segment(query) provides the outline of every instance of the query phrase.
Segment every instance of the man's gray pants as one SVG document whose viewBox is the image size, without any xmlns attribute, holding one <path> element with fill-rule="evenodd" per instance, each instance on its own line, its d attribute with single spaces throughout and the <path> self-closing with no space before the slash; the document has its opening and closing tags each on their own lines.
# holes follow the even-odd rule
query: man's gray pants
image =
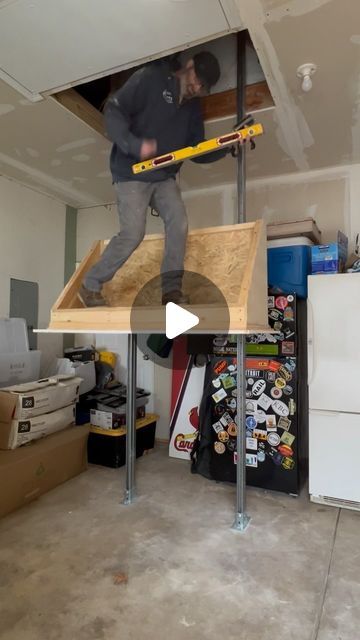
<svg viewBox="0 0 360 640">
<path fill-rule="evenodd" d="M 84 280 L 84 286 L 88 289 L 94 291 L 100 291 L 104 283 L 112 279 L 116 272 L 126 261 L 142 241 L 145 234 L 147 210 L 149 206 L 155 209 L 164 222 L 165 230 L 165 244 L 163 261 L 161 268 L 163 293 L 168 293 L 181 288 L 188 226 L 187 215 L 178 185 L 174 177 L 164 181 L 158 182 L 128 181 L 115 183 L 120 224 L 120 232 L 110 240 L 99 261 L 87 273 Z"/>
</svg>

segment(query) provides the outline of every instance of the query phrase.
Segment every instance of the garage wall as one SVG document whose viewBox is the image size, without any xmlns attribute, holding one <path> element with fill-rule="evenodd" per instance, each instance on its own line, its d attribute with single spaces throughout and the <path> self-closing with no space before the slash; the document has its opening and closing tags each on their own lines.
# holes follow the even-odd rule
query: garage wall
<svg viewBox="0 0 360 640">
<path fill-rule="evenodd" d="M 327 170 L 293 174 L 264 180 L 248 181 L 247 188 L 247 220 L 263 218 L 268 222 L 301 219 L 308 216 L 313 217 L 322 231 L 324 242 L 334 240 L 337 229 L 344 230 L 353 240 L 360 229 L 360 164 L 349 167 L 333 168 Z M 233 183 L 200 190 L 193 190 L 183 193 L 187 208 L 191 228 L 234 223 L 236 215 L 236 193 Z M 109 237 L 118 231 L 116 206 L 81 209 L 78 214 L 77 260 L 80 260 L 95 240 Z M 168 436 L 171 378 L 168 374 L 168 370 L 155 366 L 155 379 L 154 383 L 155 405 L 154 409 L 162 414 L 157 429 L 157 438 L 164 438 Z M 148 233 L 162 232 L 162 222 L 149 216 Z"/>
<path fill-rule="evenodd" d="M 63 287 L 64 279 L 65 219 L 65 205 L 6 178 L 0 176 L 0 317 L 8 317 L 10 297 L 10 277 L 39 283 L 39 328 L 47 328 L 50 316 L 50 309 Z M 42 368 L 44 372 L 50 360 L 56 355 L 62 355 L 62 335 L 46 335 L 38 334 L 38 348 L 43 351 Z"/>
<path fill-rule="evenodd" d="M 323 234 L 323 242 L 334 241 L 338 229 L 344 231 L 353 242 L 360 227 L 360 164 L 347 167 L 336 167 L 325 170 L 287 175 L 261 180 L 249 180 L 246 188 L 247 216 L 248 221 L 262 218 L 268 223 L 278 221 L 290 220 L 294 221 L 308 217 L 314 218 Z M 233 184 L 213 186 L 205 190 L 190 190 L 185 195 L 187 207 L 190 216 L 194 216 L 198 219 L 213 219 L 217 216 L 227 224 L 232 224 L 236 218 L 236 192 Z"/>
</svg>

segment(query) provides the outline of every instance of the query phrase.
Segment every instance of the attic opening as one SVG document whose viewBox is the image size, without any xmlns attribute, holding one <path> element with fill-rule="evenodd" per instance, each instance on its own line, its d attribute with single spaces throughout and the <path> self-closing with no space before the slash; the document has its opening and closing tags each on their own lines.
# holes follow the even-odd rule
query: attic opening
<svg viewBox="0 0 360 640">
<path fill-rule="evenodd" d="M 215 54 L 219 61 L 221 69 L 221 78 L 210 94 L 201 100 L 204 122 L 234 117 L 236 112 L 236 32 L 226 36 L 179 51 L 177 55 L 180 62 L 188 59 L 198 51 L 206 49 Z M 127 80 L 144 63 L 116 73 L 107 75 L 89 82 L 85 82 L 66 90 L 53 94 L 54 98 L 66 108 L 85 122 L 99 133 L 105 135 L 102 112 L 108 97 L 122 86 Z M 252 113 L 274 107 L 274 102 L 272 97 L 250 36 L 247 31 L 246 97 L 246 109 L 248 113 Z M 162 58 L 169 58 L 168 54 Z M 151 61 L 144 64 L 151 64 Z"/>
</svg>

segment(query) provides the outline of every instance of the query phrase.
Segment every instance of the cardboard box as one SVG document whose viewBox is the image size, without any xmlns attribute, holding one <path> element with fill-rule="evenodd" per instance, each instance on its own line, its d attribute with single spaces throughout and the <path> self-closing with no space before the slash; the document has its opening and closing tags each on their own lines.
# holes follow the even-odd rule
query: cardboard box
<svg viewBox="0 0 360 640">
<path fill-rule="evenodd" d="M 12 451 L 0 451 L 0 516 L 3 516 L 29 503 L 43 494 L 82 472 L 87 468 L 87 443 L 89 428 L 85 426 L 70 428 Z"/>
<path fill-rule="evenodd" d="M 326 273 L 339 273 L 344 271 L 347 259 L 348 247 L 348 238 L 338 230 L 337 241 L 326 245 L 319 245 L 311 247 L 311 274 Z"/>
<path fill-rule="evenodd" d="M 25 419 L 14 420 L 7 422 L 2 422 L 0 413 L 0 449 L 14 449 L 28 443 L 33 440 L 37 440 L 75 424 L 75 402 L 67 407 L 62 408 L 55 411 L 31 418 Z"/>
<path fill-rule="evenodd" d="M 119 414 L 114 412 L 92 409 L 90 411 L 90 422 L 92 425 L 100 427 L 104 429 L 116 429 L 126 424 L 126 414 Z M 136 418 L 140 419 L 145 417 L 145 405 L 136 408 Z"/>
<path fill-rule="evenodd" d="M 318 228 L 316 223 L 311 217 L 297 221 L 272 223 L 267 225 L 267 236 L 268 240 L 286 238 L 297 236 L 303 236 L 318 244 L 321 242 L 321 232 Z"/>
<path fill-rule="evenodd" d="M 4 388 L 0 390 L 0 411 L 1 421 L 6 423 L 14 419 L 27 419 L 65 407 L 77 401 L 78 400 L 81 378 L 64 376 L 53 376 L 53 377 L 38 381 Z"/>
</svg>

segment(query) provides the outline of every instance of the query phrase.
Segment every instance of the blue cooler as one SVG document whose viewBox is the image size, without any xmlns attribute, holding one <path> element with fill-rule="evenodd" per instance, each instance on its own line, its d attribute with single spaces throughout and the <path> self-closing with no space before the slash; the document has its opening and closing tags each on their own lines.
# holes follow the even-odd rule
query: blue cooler
<svg viewBox="0 0 360 640">
<path fill-rule="evenodd" d="M 313 242 L 305 237 L 295 237 L 268 241 L 267 245 L 268 267 L 268 283 L 270 287 L 280 292 L 287 293 L 295 293 L 302 298 L 307 298 L 307 277 L 311 272 L 311 249 Z"/>
</svg>

